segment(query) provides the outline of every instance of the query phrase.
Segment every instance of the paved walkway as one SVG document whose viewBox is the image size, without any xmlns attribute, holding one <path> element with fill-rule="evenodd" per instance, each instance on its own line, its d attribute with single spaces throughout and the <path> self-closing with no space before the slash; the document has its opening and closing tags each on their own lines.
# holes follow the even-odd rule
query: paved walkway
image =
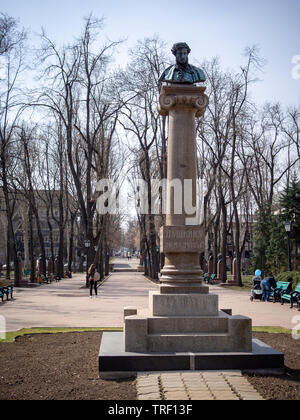
<svg viewBox="0 0 300 420">
<path fill-rule="evenodd" d="M 85 288 L 85 274 L 75 274 L 72 279 L 64 279 L 59 283 L 54 283 L 31 289 L 26 288 L 16 289 L 14 295 L 15 299 L 0 305 L 0 314 L 6 318 L 6 331 L 16 331 L 22 328 L 39 327 L 123 327 L 123 307 L 134 305 L 138 308 L 148 308 L 148 299 L 149 291 L 159 289 L 156 285 L 137 272 L 118 272 L 112 274 L 100 288 L 98 297 L 90 299 L 89 290 Z M 140 374 L 137 379 L 138 399 L 188 400 L 249 399 L 261 399 L 261 397 L 242 375 L 240 371 L 230 372 L 213 372 L 161 372 Z M 215 286 L 211 286 L 210 291 L 219 295 L 219 307 L 225 309 L 233 309 L 233 314 L 240 314 L 252 317 L 254 326 L 280 326 L 292 329 L 292 317 L 298 314 L 298 311 L 289 309 L 289 305 L 282 306 L 278 303 L 250 302 L 250 292 L 228 290 Z M 125 268 L 136 267 L 137 261 L 120 260 L 115 262 L 119 268 Z"/>
<path fill-rule="evenodd" d="M 232 309 L 234 315 L 242 315 L 250 317 L 252 320 L 253 326 L 275 326 L 290 329 L 294 328 L 293 317 L 300 315 L 296 307 L 290 310 L 290 305 L 286 304 L 283 306 L 278 302 L 274 304 L 273 302 L 262 302 L 258 300 L 250 301 L 250 291 L 240 291 L 232 290 L 229 288 L 224 288 L 217 286 L 210 286 L 210 292 L 218 294 L 219 298 L 219 307 L 225 309 Z"/>
<path fill-rule="evenodd" d="M 54 283 L 35 288 L 28 288 L 14 289 L 14 300 L 0 304 L 0 314 L 6 318 L 6 331 L 16 331 L 23 328 L 40 327 L 123 327 L 123 307 L 135 305 L 142 308 L 148 306 L 148 297 L 150 289 L 155 291 L 158 287 L 138 273 L 113 273 L 105 283 L 98 288 L 98 297 L 90 299 L 89 290 L 85 288 L 85 276 L 81 274 L 75 274 L 72 279 L 64 279 L 58 283 Z"/>
<path fill-rule="evenodd" d="M 137 379 L 137 392 L 139 400 L 264 400 L 260 395 L 241 373 L 240 371 L 201 371 L 193 372 L 186 371 L 182 372 L 167 372 L 139 373 Z"/>
<path fill-rule="evenodd" d="M 31 289 L 25 288 L 15 290 L 14 300 L 0 304 L 0 315 L 5 317 L 7 331 L 15 331 L 25 327 L 123 327 L 123 307 L 134 305 L 138 308 L 148 308 L 148 295 L 150 290 L 157 290 L 159 287 L 137 272 L 118 272 L 112 274 L 106 282 L 98 289 L 99 293 L 98 298 L 89 299 L 89 290 L 84 287 L 85 281 L 85 274 L 75 274 L 72 279 L 64 279 L 59 283 L 54 283 Z M 253 326 L 280 326 L 290 329 L 294 327 L 292 321 L 293 317 L 299 314 L 296 308 L 291 310 L 288 305 L 282 306 L 278 303 L 274 304 L 257 301 L 251 302 L 249 292 L 226 289 L 215 286 L 210 286 L 210 292 L 219 294 L 219 308 L 224 309 L 232 309 L 234 314 L 248 315 L 253 321 Z M 116 261 L 118 267 L 126 268 L 138 265 L 136 260 L 129 261 L 125 260 Z"/>
</svg>

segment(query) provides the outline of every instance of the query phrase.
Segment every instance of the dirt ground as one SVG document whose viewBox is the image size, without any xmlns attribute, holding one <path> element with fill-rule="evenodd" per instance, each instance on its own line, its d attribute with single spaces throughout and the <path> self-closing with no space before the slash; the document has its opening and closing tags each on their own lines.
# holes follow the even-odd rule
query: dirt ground
<svg viewBox="0 0 300 420">
<path fill-rule="evenodd" d="M 97 360 L 101 336 L 101 332 L 87 332 L 81 333 L 47 334 L 30 335 L 17 338 L 14 343 L 0 343 L 0 399 L 5 400 L 103 400 L 136 400 L 136 395 L 135 381 L 131 380 L 115 381 L 103 381 L 98 378 Z M 300 400 L 300 341 L 293 340 L 290 335 L 278 334 L 255 333 L 255 336 L 280 351 L 284 352 L 287 369 L 285 375 L 274 377 L 247 377 L 265 399 L 281 399 Z"/>
<path fill-rule="evenodd" d="M 300 339 L 296 340 L 289 334 L 280 334 L 258 333 L 254 333 L 255 337 L 259 339 L 277 350 L 282 352 L 285 356 L 285 361 L 286 371 L 284 375 L 269 377 L 265 377 L 247 376 L 247 378 L 251 383 L 260 393 L 266 400 L 300 400 Z"/>
<path fill-rule="evenodd" d="M 132 400 L 136 399 L 136 391 L 134 381 L 130 380 L 122 381 L 103 381 L 99 379 L 97 361 L 102 332 L 86 332 L 84 333 L 40 334 L 18 337 L 14 343 L 0 343 L 0 399 L 33 400 Z"/>
</svg>

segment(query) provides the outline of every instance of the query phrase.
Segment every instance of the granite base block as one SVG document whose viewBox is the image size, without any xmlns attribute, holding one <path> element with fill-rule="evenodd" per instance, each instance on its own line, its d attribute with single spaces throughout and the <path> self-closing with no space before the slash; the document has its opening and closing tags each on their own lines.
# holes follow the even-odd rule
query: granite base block
<svg viewBox="0 0 300 420">
<path fill-rule="evenodd" d="M 284 355 L 257 339 L 252 339 L 252 351 L 241 353 L 234 352 L 218 353 L 200 353 L 184 352 L 180 353 L 164 352 L 153 352 L 141 353 L 125 352 L 124 347 L 123 332 L 103 332 L 99 354 L 99 373 L 101 379 L 118 379 L 122 377 L 132 377 L 136 376 L 137 372 L 172 371 L 211 370 L 236 370 L 256 372 L 272 373 L 275 371 L 279 373 L 284 371 Z"/>
</svg>

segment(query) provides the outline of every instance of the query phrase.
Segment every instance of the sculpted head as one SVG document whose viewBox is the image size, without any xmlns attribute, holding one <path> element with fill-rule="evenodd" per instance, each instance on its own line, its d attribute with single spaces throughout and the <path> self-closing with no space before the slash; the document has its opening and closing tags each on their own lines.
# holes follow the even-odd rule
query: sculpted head
<svg viewBox="0 0 300 420">
<path fill-rule="evenodd" d="M 188 64 L 188 56 L 191 51 L 190 47 L 185 43 L 183 42 L 178 43 L 174 44 L 172 50 L 171 50 L 173 54 L 176 58 L 176 63 L 180 65 L 184 65 Z"/>
</svg>

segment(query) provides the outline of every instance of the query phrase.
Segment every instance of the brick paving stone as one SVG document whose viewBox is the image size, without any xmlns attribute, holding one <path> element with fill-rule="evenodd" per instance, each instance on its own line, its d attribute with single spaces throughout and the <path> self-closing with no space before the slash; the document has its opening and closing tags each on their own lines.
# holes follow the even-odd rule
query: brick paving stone
<svg viewBox="0 0 300 420">
<path fill-rule="evenodd" d="M 262 400 L 261 396 L 242 374 L 240 371 L 230 371 L 218 372 L 202 371 L 200 372 L 167 372 L 138 375 L 136 385 L 137 387 L 138 399 L 143 399 L 188 400 L 258 400 Z"/>
<path fill-rule="evenodd" d="M 164 394 L 164 399 L 167 400 L 189 400 L 189 398 L 187 394 L 185 393 L 170 393 L 168 392 Z"/>
<path fill-rule="evenodd" d="M 238 396 L 234 395 L 227 395 L 229 396 L 224 395 L 226 396 L 218 396 L 214 399 L 221 401 L 239 400 L 240 400 Z"/>
<path fill-rule="evenodd" d="M 186 384 L 186 387 L 191 390 L 207 390 L 207 388 L 204 384 L 204 386 L 199 385 L 201 386 L 197 385 L 190 385 Z"/>
<path fill-rule="evenodd" d="M 158 391 L 152 390 L 148 390 L 150 391 L 141 392 L 137 392 L 138 399 L 141 396 L 153 395 L 154 394 L 160 396 L 161 396 L 161 394 L 158 389 Z"/>
<path fill-rule="evenodd" d="M 186 393 L 186 389 L 184 388 L 178 388 L 180 387 L 176 388 L 175 387 L 173 388 L 163 388 L 162 391 L 164 394 L 168 392 L 171 393 Z"/>
<path fill-rule="evenodd" d="M 193 393 L 189 392 L 188 395 L 189 395 L 191 399 L 196 399 L 194 398 L 203 397 L 212 398 L 215 396 L 212 393 L 208 392 L 195 392 Z"/>
<path fill-rule="evenodd" d="M 137 388 L 137 394 L 139 395 L 151 393 L 160 393 L 160 391 L 159 387 L 151 387 L 147 388 Z"/>
<path fill-rule="evenodd" d="M 138 382 L 137 387 L 138 389 L 142 389 L 155 388 L 159 388 L 159 384 L 157 383 L 149 384 L 145 385 L 147 384 L 139 384 Z"/>
<path fill-rule="evenodd" d="M 160 400 L 162 399 L 160 394 L 156 393 L 152 393 L 150 394 L 146 394 L 140 395 L 138 396 L 138 400 Z"/>
<path fill-rule="evenodd" d="M 159 387 L 159 382 L 158 380 L 148 381 L 147 382 L 145 381 L 137 380 L 136 385 L 138 388 L 145 387 Z"/>
</svg>

